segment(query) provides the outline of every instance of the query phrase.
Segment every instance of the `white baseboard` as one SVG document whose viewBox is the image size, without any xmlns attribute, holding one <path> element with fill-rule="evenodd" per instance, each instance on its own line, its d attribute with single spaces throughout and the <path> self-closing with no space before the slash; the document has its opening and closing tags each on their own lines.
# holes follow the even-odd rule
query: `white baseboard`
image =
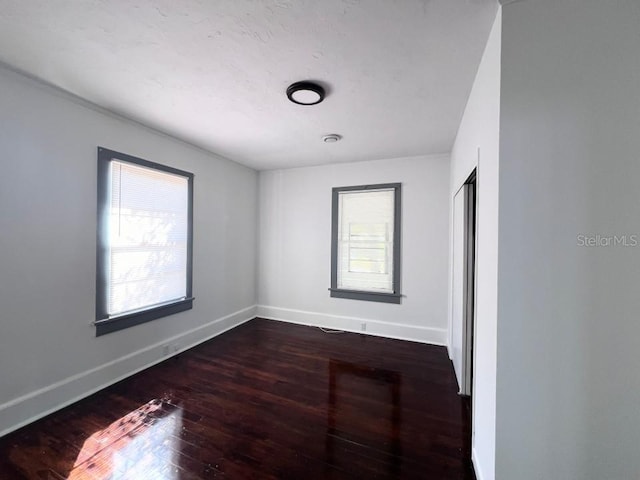
<svg viewBox="0 0 640 480">
<path fill-rule="evenodd" d="M 488 480 L 483 474 L 478 460 L 477 457 L 477 453 L 475 447 L 472 447 L 472 462 L 476 476 L 476 480 Z"/>
<path fill-rule="evenodd" d="M 208 340 L 256 317 L 256 306 L 254 305 L 220 318 L 201 326 L 149 346 L 94 368 L 69 377 L 0 405 L 0 437 L 92 394 L 106 387 Z M 180 349 L 165 356 L 162 348 L 165 344 L 179 344 Z"/>
<path fill-rule="evenodd" d="M 447 333 L 446 329 L 423 327 L 362 318 L 342 316 L 284 308 L 261 305 L 257 305 L 257 316 L 264 318 L 311 326 L 321 327 L 390 338 L 437 345 L 446 345 Z M 364 322 L 366 326 L 366 332 L 361 327 Z"/>
</svg>

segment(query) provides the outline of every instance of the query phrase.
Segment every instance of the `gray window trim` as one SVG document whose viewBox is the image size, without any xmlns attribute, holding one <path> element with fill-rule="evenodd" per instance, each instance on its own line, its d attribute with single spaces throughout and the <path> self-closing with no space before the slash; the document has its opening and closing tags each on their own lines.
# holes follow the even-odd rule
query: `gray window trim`
<svg viewBox="0 0 640 480">
<path fill-rule="evenodd" d="M 343 187 L 333 187 L 332 193 L 331 275 L 330 296 L 335 298 L 352 299 L 387 303 L 400 304 L 402 296 L 400 292 L 401 256 L 401 183 L 389 183 L 385 184 L 366 185 Z M 338 243 L 339 209 L 339 193 L 347 191 L 360 191 L 386 189 L 394 188 L 394 240 L 393 263 L 393 293 L 384 293 L 365 291 L 342 289 L 337 288 L 337 265 Z"/>
<path fill-rule="evenodd" d="M 193 185 L 194 175 L 191 173 L 104 148 L 98 146 L 97 220 L 96 285 L 96 337 L 127 328 L 180 312 L 191 309 L 193 305 L 192 281 L 193 245 Z M 188 178 L 188 228 L 187 255 L 187 286 L 186 297 L 172 302 L 112 317 L 108 316 L 106 297 L 107 273 L 108 231 L 107 231 L 109 195 L 109 163 L 114 160 L 121 161 L 154 169 L 182 176 Z"/>
</svg>

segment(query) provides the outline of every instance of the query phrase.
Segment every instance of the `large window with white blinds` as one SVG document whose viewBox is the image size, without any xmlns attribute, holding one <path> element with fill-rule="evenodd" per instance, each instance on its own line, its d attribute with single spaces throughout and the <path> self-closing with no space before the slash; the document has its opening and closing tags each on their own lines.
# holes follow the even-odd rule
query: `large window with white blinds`
<svg viewBox="0 0 640 480">
<path fill-rule="evenodd" d="M 385 302 L 390 303 L 400 303 L 400 238 L 401 184 L 380 184 L 349 187 L 333 188 L 332 217 L 332 275 L 330 292 L 333 297 Z"/>
<path fill-rule="evenodd" d="M 192 196 L 193 174 L 106 149 L 98 148 L 98 240 L 96 322 L 98 336 L 107 333 L 192 308 L 191 262 L 192 258 Z"/>
</svg>

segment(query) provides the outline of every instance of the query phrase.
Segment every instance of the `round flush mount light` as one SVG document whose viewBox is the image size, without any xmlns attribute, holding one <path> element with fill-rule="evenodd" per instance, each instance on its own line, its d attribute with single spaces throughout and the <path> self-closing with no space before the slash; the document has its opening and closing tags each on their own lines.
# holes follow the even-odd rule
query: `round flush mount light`
<svg viewBox="0 0 640 480">
<path fill-rule="evenodd" d="M 291 102 L 302 105 L 314 105 L 322 102 L 325 96 L 325 91 L 323 87 L 315 83 L 306 81 L 294 83 L 288 87 L 286 92 L 287 96 Z"/>
<path fill-rule="evenodd" d="M 330 134 L 322 137 L 323 142 L 328 143 L 333 143 L 338 142 L 342 138 L 340 135 L 336 134 Z"/>
</svg>

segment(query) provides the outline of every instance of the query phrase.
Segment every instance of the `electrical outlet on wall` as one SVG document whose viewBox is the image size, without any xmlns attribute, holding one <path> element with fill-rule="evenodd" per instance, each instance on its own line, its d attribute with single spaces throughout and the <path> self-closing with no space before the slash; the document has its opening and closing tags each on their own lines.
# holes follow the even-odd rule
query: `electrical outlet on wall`
<svg viewBox="0 0 640 480">
<path fill-rule="evenodd" d="M 361 331 L 363 331 L 363 332 L 367 330 L 367 326 L 366 322 L 362 322 L 361 325 Z"/>
<path fill-rule="evenodd" d="M 164 346 L 163 344 L 162 350 L 163 356 L 168 356 L 170 352 L 170 345 L 166 344 Z"/>
</svg>

